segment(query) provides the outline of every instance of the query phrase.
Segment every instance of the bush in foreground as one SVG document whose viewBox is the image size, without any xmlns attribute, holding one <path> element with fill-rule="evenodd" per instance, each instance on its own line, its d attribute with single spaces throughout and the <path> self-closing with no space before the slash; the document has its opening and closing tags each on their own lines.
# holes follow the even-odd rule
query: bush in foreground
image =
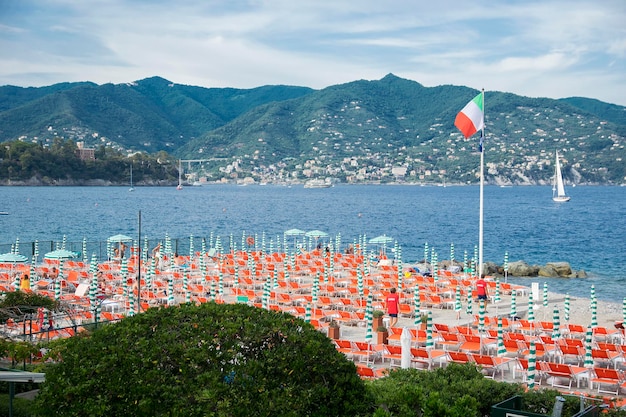
<svg viewBox="0 0 626 417">
<path fill-rule="evenodd" d="M 276 416 L 356 416 L 365 414 L 372 404 L 353 364 L 337 351 L 329 339 L 305 322 L 290 315 L 266 311 L 241 304 L 225 305 L 208 303 L 198 306 L 187 304 L 176 307 L 155 309 L 100 328 L 88 335 L 80 335 L 62 342 L 53 351 L 60 361 L 46 369 L 46 380 L 36 400 L 36 407 L 39 415 L 92 416 Z"/>
</svg>

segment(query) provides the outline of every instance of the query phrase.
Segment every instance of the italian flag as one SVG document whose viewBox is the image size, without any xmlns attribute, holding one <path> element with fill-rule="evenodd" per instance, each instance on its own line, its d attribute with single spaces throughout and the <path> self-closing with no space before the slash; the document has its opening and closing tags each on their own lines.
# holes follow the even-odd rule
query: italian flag
<svg viewBox="0 0 626 417">
<path fill-rule="evenodd" d="M 454 125 L 461 131 L 465 138 L 468 138 L 483 128 L 484 124 L 483 95 L 483 93 L 480 93 L 461 110 L 462 111 L 457 114 Z"/>
</svg>

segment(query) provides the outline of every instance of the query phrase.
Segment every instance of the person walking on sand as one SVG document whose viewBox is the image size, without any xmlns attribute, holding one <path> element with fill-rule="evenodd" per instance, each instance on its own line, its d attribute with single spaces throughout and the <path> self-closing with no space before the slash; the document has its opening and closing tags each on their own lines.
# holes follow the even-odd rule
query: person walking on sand
<svg viewBox="0 0 626 417">
<path fill-rule="evenodd" d="M 484 273 L 476 282 L 476 288 L 478 301 L 483 303 L 486 304 L 488 299 L 488 294 L 487 285 L 484 279 Z M 487 312 L 486 308 L 484 312 Z"/>
<path fill-rule="evenodd" d="M 396 287 L 391 288 L 390 292 L 387 297 L 386 300 L 387 313 L 389 314 L 390 320 L 389 327 L 395 327 L 398 320 L 399 304 L 399 296 L 396 291 Z"/>
</svg>

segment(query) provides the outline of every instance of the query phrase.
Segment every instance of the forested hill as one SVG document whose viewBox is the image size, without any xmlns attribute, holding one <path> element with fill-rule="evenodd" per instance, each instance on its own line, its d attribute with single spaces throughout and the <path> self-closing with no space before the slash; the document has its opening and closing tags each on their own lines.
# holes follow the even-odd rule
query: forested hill
<svg viewBox="0 0 626 417">
<path fill-rule="evenodd" d="M 200 174 L 211 180 L 251 177 L 256 181 L 272 181 L 318 177 L 332 177 L 343 182 L 387 182 L 391 181 L 476 183 L 477 136 L 465 141 L 453 125 L 456 114 L 478 91 L 459 86 L 428 87 L 390 74 L 380 80 L 370 81 L 361 80 L 317 90 L 293 86 L 264 86 L 252 89 L 208 88 L 181 85 L 156 77 L 127 84 L 66 83 L 40 88 L 0 87 L 0 141 L 19 139 L 46 144 L 59 137 L 85 141 L 87 146 L 104 145 L 124 151 L 166 152 L 185 159 L 207 159 Z M 525 97 L 503 92 L 485 91 L 486 122 L 485 155 L 487 182 L 499 184 L 525 184 L 548 183 L 552 177 L 555 150 L 561 154 L 564 174 L 567 182 L 610 184 L 625 183 L 626 173 L 624 142 L 626 137 L 626 108 L 588 98 L 575 97 L 557 100 Z"/>
</svg>

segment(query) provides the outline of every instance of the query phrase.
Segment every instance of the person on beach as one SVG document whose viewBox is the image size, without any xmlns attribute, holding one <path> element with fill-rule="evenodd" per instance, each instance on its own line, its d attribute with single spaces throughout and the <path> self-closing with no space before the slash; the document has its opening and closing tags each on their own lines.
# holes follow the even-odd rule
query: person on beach
<svg viewBox="0 0 626 417">
<path fill-rule="evenodd" d="M 390 292 L 386 299 L 386 303 L 387 311 L 390 317 L 389 327 L 395 327 L 398 320 L 399 304 L 399 296 L 396 291 L 396 287 L 390 289 Z"/>
<path fill-rule="evenodd" d="M 484 274 L 481 275 L 481 276 L 476 282 L 477 297 L 479 302 L 482 302 L 486 304 L 488 299 L 488 294 L 487 285 L 484 279 Z M 486 309 L 485 312 L 487 312 Z"/>
<path fill-rule="evenodd" d="M 20 282 L 20 289 L 21 291 L 25 291 L 30 290 L 30 279 L 28 274 L 24 274 Z"/>
</svg>

